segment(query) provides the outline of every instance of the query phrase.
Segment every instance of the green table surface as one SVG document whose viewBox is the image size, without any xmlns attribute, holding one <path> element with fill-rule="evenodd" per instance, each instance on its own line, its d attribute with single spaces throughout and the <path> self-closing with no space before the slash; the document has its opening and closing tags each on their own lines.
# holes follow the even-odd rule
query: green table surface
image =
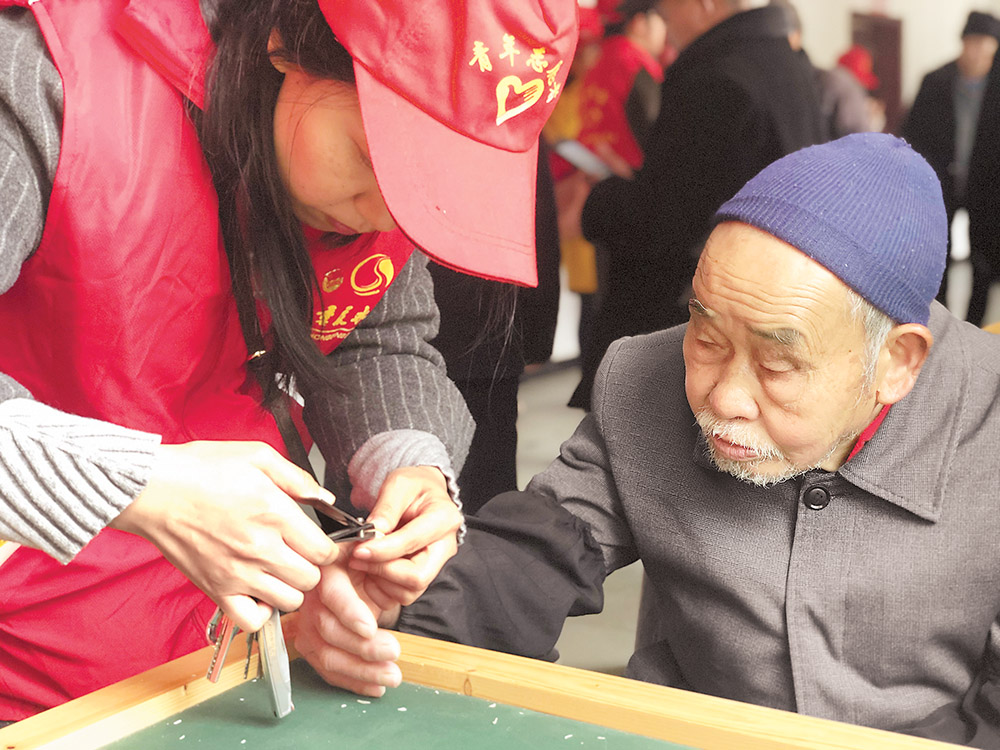
<svg viewBox="0 0 1000 750">
<path fill-rule="evenodd" d="M 194 746 L 216 749 L 281 748 L 389 748 L 399 750 L 414 748 L 468 748 L 479 750 L 498 748 L 584 748 L 676 750 L 684 746 L 472 697 L 406 683 L 378 699 L 367 699 L 326 685 L 302 659 L 291 663 L 294 711 L 279 721 L 272 716 L 266 683 L 261 679 L 251 680 L 107 747 L 141 750 L 176 749 Z"/>
</svg>

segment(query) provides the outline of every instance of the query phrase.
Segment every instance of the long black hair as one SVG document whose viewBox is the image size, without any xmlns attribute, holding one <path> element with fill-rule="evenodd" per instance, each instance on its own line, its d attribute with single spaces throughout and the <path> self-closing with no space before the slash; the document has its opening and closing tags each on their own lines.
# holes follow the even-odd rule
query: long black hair
<svg viewBox="0 0 1000 750">
<path fill-rule="evenodd" d="M 354 84 L 352 58 L 332 33 L 315 0 L 202 0 L 202 9 L 217 48 L 206 78 L 206 104 L 203 112 L 195 114 L 200 138 L 218 195 L 221 229 L 231 269 L 233 292 L 241 302 L 241 323 L 256 330 L 253 300 L 260 295 L 270 310 L 272 325 L 267 356 L 256 364 L 262 371 L 261 381 L 267 384 L 265 399 L 276 396 L 276 375 L 286 379 L 294 373 L 301 387 L 324 381 L 323 356 L 309 335 L 313 293 L 319 291 L 303 234 L 280 174 L 276 157 L 273 128 L 274 109 L 284 76 L 270 62 L 277 56 L 315 76 Z M 282 47 L 268 54 L 268 40 L 277 30 Z"/>
</svg>

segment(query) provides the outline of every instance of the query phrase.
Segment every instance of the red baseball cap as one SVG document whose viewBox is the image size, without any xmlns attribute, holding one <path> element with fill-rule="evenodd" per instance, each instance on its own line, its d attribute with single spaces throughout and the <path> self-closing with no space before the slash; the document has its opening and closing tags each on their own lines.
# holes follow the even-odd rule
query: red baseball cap
<svg viewBox="0 0 1000 750">
<path fill-rule="evenodd" d="M 353 57 L 363 122 L 378 186 L 397 224 L 420 248 L 443 265 L 481 277 L 530 285 L 537 284 L 534 219 L 538 137 L 567 78 L 578 35 L 577 0 L 318 0 L 333 33 Z"/>
<path fill-rule="evenodd" d="M 881 82 L 873 70 L 873 59 L 871 54 L 863 45 L 853 44 L 838 60 L 838 64 L 851 72 L 867 91 L 871 92 L 878 88 Z"/>
</svg>

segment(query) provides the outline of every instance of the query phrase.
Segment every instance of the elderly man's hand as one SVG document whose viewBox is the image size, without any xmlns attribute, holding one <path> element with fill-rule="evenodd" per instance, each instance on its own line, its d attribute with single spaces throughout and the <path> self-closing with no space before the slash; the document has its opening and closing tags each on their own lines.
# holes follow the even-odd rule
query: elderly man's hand
<svg viewBox="0 0 1000 750">
<path fill-rule="evenodd" d="M 400 668 L 394 663 L 399 656 L 399 644 L 391 633 L 378 627 L 394 627 L 402 606 L 417 600 L 457 548 L 456 534 L 463 517 L 448 493 L 444 475 L 437 468 L 422 466 L 396 469 L 385 480 L 368 519 L 384 536 L 343 549 L 341 561 L 323 568 L 320 584 L 305 596 L 295 640 L 296 648 L 326 682 L 360 694 L 377 697 L 401 682 Z"/>
<path fill-rule="evenodd" d="M 386 688 L 400 685 L 401 673 L 395 662 L 400 653 L 399 644 L 389 631 L 379 629 L 377 620 L 390 627 L 398 617 L 399 607 L 384 613 L 365 594 L 364 573 L 347 570 L 340 562 L 323 569 L 320 584 L 307 594 L 299 616 L 295 647 L 320 676 L 329 683 L 362 695 L 381 697 Z"/>
<path fill-rule="evenodd" d="M 303 511 L 293 499 L 330 495 L 307 474 L 263 442 L 200 442 L 159 447 L 152 475 L 143 492 L 110 525 L 114 528 L 139 535 L 153 543 L 173 565 L 221 606 L 241 629 L 254 632 L 263 625 L 274 606 L 286 611 L 299 609 L 304 593 L 320 581 L 320 567 L 336 561 L 339 549 Z"/>
<path fill-rule="evenodd" d="M 457 549 L 456 534 L 462 522 L 462 515 L 448 493 L 445 477 L 437 468 L 425 466 L 400 468 L 389 474 L 382 486 L 374 507 L 368 518 L 385 536 L 357 545 L 350 558 L 349 567 L 355 571 L 365 573 L 363 584 L 366 594 L 381 611 L 390 611 L 397 606 L 410 604 L 420 596 Z"/>
</svg>

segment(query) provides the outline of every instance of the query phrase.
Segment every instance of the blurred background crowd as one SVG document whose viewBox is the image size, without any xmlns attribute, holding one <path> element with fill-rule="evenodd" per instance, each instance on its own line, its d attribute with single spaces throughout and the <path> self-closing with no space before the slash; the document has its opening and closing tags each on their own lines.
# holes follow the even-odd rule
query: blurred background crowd
<svg viewBox="0 0 1000 750">
<path fill-rule="evenodd" d="M 1000 171 L 1000 58 L 1000 0 L 579 0 L 580 39 L 570 74 L 555 111 L 545 127 L 539 165 L 537 228 L 540 287 L 521 289 L 434 269 L 443 326 L 437 342 L 480 427 L 460 484 L 469 513 L 498 492 L 517 487 L 518 389 L 528 375 L 570 370 L 575 383 L 567 405 L 587 410 L 593 376 L 608 345 L 614 340 L 685 322 L 688 283 L 715 209 L 761 168 L 793 150 L 855 132 L 884 131 L 905 137 L 932 165 L 941 181 L 952 230 L 949 268 L 937 298 L 958 316 L 982 326 L 1000 319 L 1000 300 L 989 298 L 1000 278 L 1000 184 L 992 177 Z M 503 324 L 513 308 L 515 324 Z"/>
</svg>

